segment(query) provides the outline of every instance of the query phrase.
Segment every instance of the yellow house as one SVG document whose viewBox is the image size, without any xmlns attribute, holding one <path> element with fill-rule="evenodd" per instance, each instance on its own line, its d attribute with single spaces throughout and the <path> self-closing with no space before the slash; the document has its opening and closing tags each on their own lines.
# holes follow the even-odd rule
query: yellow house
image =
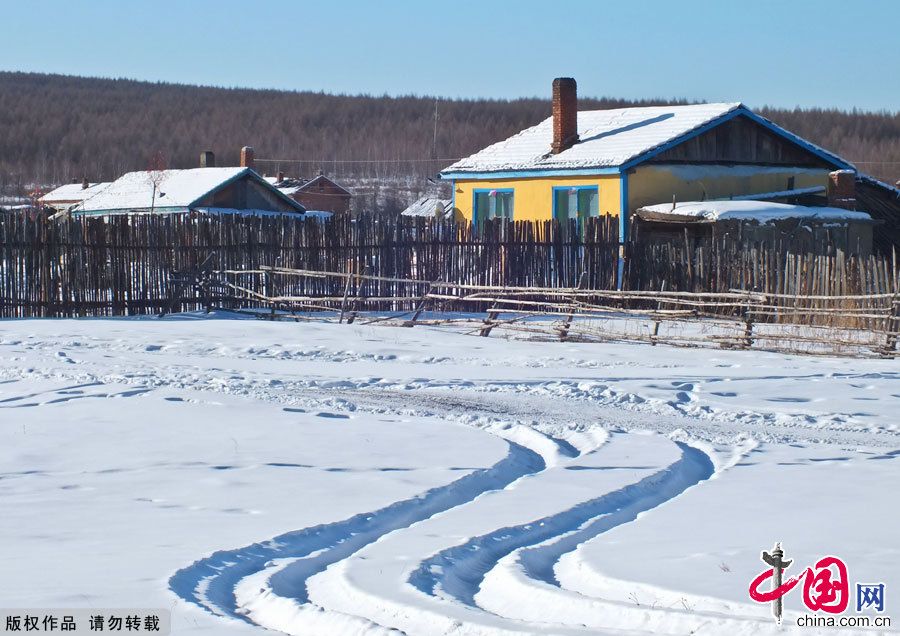
<svg viewBox="0 0 900 636">
<path fill-rule="evenodd" d="M 780 127 L 738 103 L 643 107 L 577 112 L 576 80 L 560 77 L 554 81 L 552 117 L 455 163 L 441 172 L 442 179 L 451 181 L 455 214 L 476 223 L 491 218 L 538 221 L 580 219 L 605 214 L 618 215 L 620 242 L 627 240 L 630 213 L 644 206 L 674 201 L 699 201 L 787 191 L 806 194 L 825 190 L 831 170 L 856 170 L 851 164 Z"/>
</svg>

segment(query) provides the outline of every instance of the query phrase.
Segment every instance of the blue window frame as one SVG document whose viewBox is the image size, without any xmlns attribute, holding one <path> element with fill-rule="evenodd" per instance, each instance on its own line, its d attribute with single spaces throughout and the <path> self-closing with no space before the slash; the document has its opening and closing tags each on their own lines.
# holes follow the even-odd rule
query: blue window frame
<svg viewBox="0 0 900 636">
<path fill-rule="evenodd" d="M 599 216 L 599 186 L 558 186 L 552 188 L 553 200 L 553 219 L 562 222 L 577 220 L 579 225 L 585 222 L 587 218 Z"/>
<path fill-rule="evenodd" d="M 512 221 L 513 219 L 514 189 L 510 188 L 499 189 L 474 189 L 473 194 L 473 223 L 477 224 L 489 219 L 502 218 Z"/>
</svg>

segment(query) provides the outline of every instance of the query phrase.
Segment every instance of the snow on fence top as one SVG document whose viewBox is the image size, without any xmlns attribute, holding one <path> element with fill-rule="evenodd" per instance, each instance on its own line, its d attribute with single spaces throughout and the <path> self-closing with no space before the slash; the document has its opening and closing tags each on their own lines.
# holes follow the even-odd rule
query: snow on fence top
<svg viewBox="0 0 900 636">
<path fill-rule="evenodd" d="M 667 203 L 646 206 L 638 209 L 636 213 L 639 217 L 649 220 L 696 222 L 711 222 L 729 220 L 754 221 L 763 223 L 792 218 L 827 221 L 872 221 L 868 213 L 830 207 L 811 207 L 763 201 L 743 200 L 720 200 L 714 201 Z"/>
</svg>

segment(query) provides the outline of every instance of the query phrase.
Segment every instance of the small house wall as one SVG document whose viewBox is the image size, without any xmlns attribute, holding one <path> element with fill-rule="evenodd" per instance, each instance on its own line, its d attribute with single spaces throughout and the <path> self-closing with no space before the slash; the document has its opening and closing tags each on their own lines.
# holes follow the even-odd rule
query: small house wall
<svg viewBox="0 0 900 636">
<path fill-rule="evenodd" d="M 829 222 L 801 218 L 780 220 L 762 224 L 752 221 L 729 220 L 705 223 L 683 223 L 634 220 L 633 234 L 642 242 L 679 242 L 685 239 L 692 240 L 729 237 L 750 245 L 767 242 L 793 252 L 832 253 L 837 250 L 866 257 L 872 253 L 872 223 L 859 221 Z"/>
<path fill-rule="evenodd" d="M 326 211 L 338 214 L 349 213 L 351 204 L 351 196 L 344 189 L 337 186 L 326 178 L 321 178 L 308 184 L 293 194 L 292 198 L 300 203 L 308 210 Z"/>
<path fill-rule="evenodd" d="M 671 202 L 674 198 L 678 201 L 697 201 L 713 199 L 725 199 L 729 197 L 827 185 L 829 169 L 817 168 L 783 166 L 678 164 L 649 164 L 639 166 L 628 174 L 628 209 L 632 211 L 644 206 Z M 793 185 L 789 180 L 793 177 Z"/>
<path fill-rule="evenodd" d="M 474 191 L 481 189 L 513 189 L 513 221 L 542 221 L 553 220 L 553 188 L 569 186 L 598 186 L 599 213 L 618 216 L 620 211 L 620 181 L 618 175 L 597 175 L 585 177 L 549 177 L 487 180 L 458 180 L 453 183 L 454 201 L 454 213 L 471 222 L 473 214 Z"/>
<path fill-rule="evenodd" d="M 776 165 L 829 168 L 831 164 L 801 145 L 792 142 L 746 116 L 741 115 L 717 125 L 703 133 L 689 138 L 650 159 L 649 163 L 683 163 L 698 164 L 702 163 Z"/>
<path fill-rule="evenodd" d="M 248 177 L 244 177 L 209 195 L 200 201 L 197 207 L 212 207 L 238 209 L 253 209 L 286 212 L 297 212 L 289 204 L 267 188 Z"/>
</svg>

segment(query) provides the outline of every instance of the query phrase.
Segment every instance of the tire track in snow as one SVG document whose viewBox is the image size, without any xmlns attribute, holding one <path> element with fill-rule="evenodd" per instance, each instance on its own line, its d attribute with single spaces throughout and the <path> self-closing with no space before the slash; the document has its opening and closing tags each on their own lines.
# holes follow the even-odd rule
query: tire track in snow
<svg viewBox="0 0 900 636">
<path fill-rule="evenodd" d="M 483 577 L 472 601 L 486 611 L 512 620 L 561 626 L 580 626 L 594 630 L 635 631 L 669 634 L 697 633 L 714 625 L 715 629 L 734 634 L 770 633 L 768 617 L 761 618 L 749 612 L 742 615 L 738 612 L 740 604 L 718 602 L 722 610 L 698 611 L 690 607 L 644 606 L 569 589 L 557 577 L 556 567 L 564 556 L 572 557 L 582 545 L 601 534 L 636 518 L 640 513 L 672 500 L 688 489 L 711 477 L 714 472 L 710 458 L 698 449 L 679 443 L 683 454 L 680 460 L 664 470 L 622 490 L 652 489 L 628 504 L 581 526 L 576 530 L 534 545 L 516 549 L 506 555 Z M 577 580 L 581 570 L 568 573 Z M 521 604 L 521 598 L 529 598 L 531 603 Z"/>
<path fill-rule="evenodd" d="M 491 636 L 519 634 L 580 634 L 596 632 L 564 620 L 552 623 L 539 616 L 527 621 L 488 610 L 475 601 L 480 580 L 502 556 L 522 544 L 532 545 L 561 537 L 593 520 L 589 506 L 602 498 L 615 509 L 619 507 L 613 498 L 640 482 L 650 490 L 658 488 L 664 474 L 688 473 L 695 459 L 701 464 L 700 477 L 714 472 L 709 456 L 660 436 L 623 433 L 615 435 L 595 453 L 582 454 L 577 465 L 567 460 L 500 492 L 489 493 L 475 501 L 396 532 L 335 565 L 307 582 L 313 602 L 334 612 L 350 612 L 410 634 L 445 634 Z M 271 587 L 259 590 L 259 603 L 251 608 L 260 615 L 279 612 L 284 606 Z M 513 599 L 517 605 L 531 606 L 536 599 L 526 593 Z M 455 577 L 459 585 L 447 584 L 447 577 Z M 556 498 L 553 493 L 559 488 L 566 489 Z M 245 590 L 251 598 L 258 590 Z M 591 470 L 604 471 L 592 478 Z M 466 593 L 470 598 L 468 602 L 459 600 Z"/>
<path fill-rule="evenodd" d="M 501 489 L 523 476 L 544 470 L 546 464 L 544 458 L 536 452 L 520 444 L 507 440 L 509 448 L 506 457 L 489 468 L 477 470 L 448 484 L 434 488 L 412 498 L 399 501 L 375 511 L 361 513 L 341 521 L 314 526 L 283 534 L 270 540 L 231 550 L 218 551 L 176 572 L 169 580 L 169 587 L 179 597 L 216 615 L 246 620 L 237 605 L 234 589 L 242 580 L 269 568 L 274 560 L 295 559 L 290 587 L 292 597 L 302 603 L 308 602 L 305 584 L 306 579 L 388 533 L 472 500 L 487 491 Z"/>
<path fill-rule="evenodd" d="M 473 538 L 462 544 L 436 554 L 423 562 L 408 581 L 425 594 L 435 597 L 438 588 L 464 605 L 477 606 L 475 597 L 485 577 L 497 564 L 500 559 L 516 550 L 559 538 L 550 545 L 533 548 L 524 564 L 532 578 L 554 583 L 553 566 L 560 556 L 590 538 L 636 519 L 638 514 L 656 507 L 678 495 L 689 487 L 707 479 L 714 473 L 714 464 L 706 453 L 681 442 L 675 442 L 681 450 L 681 457 L 668 467 L 632 484 L 577 505 L 562 512 L 520 525 L 500 528 L 490 533 Z"/>
</svg>

